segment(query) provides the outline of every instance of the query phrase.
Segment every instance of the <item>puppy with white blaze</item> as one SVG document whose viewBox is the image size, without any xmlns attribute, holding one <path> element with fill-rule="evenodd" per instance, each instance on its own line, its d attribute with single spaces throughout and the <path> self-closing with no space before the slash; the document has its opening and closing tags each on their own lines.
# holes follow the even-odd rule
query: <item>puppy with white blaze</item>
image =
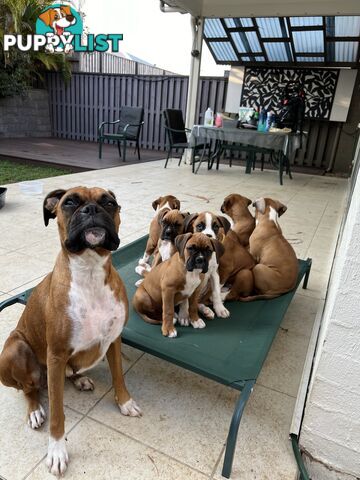
<svg viewBox="0 0 360 480">
<path fill-rule="evenodd" d="M 50 425 L 50 433 L 46 463 L 50 472 L 57 476 L 64 475 L 69 461 L 65 440 L 65 420 L 63 402 L 65 376 L 80 390 L 94 390 L 93 381 L 82 373 L 94 366 L 106 356 L 110 367 L 116 403 L 122 415 L 141 416 L 141 410 L 126 389 L 121 364 L 121 342 L 120 335 L 128 319 L 128 300 L 123 282 L 112 265 L 111 252 L 119 247 L 120 208 L 113 192 L 99 188 L 75 187 L 68 190 L 59 189 L 47 194 L 43 206 L 44 221 L 46 226 L 51 218 L 57 218 L 61 248 L 53 270 L 33 291 L 17 325 L 6 341 L 0 357 L 0 380 L 4 385 L 23 391 L 28 407 L 28 423 L 32 429 L 39 429 L 47 417 L 40 401 L 41 380 L 47 370 Z"/>
</svg>

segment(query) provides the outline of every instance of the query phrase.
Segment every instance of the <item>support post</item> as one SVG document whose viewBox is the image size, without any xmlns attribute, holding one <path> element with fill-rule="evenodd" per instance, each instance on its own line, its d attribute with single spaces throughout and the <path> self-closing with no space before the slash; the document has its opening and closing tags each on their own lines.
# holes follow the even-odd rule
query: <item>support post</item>
<svg viewBox="0 0 360 480">
<path fill-rule="evenodd" d="M 202 47 L 204 23 L 204 19 L 199 17 L 191 17 L 191 21 L 193 37 L 193 42 L 191 54 L 191 59 L 189 80 L 186 111 L 185 127 L 191 129 L 197 121 L 196 112 L 199 84 L 201 62 L 202 54 Z M 191 149 L 187 149 L 185 153 L 185 163 L 189 165 L 191 158 Z"/>
</svg>

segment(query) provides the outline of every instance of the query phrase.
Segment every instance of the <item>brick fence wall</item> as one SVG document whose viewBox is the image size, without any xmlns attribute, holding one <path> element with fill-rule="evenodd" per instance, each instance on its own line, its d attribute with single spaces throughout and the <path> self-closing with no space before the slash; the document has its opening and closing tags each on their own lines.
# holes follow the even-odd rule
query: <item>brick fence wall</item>
<svg viewBox="0 0 360 480">
<path fill-rule="evenodd" d="M 51 124 L 49 108 L 48 92 L 43 89 L 32 89 L 22 96 L 0 98 L 0 137 L 24 137 L 28 136 L 35 137 L 51 137 Z"/>
</svg>

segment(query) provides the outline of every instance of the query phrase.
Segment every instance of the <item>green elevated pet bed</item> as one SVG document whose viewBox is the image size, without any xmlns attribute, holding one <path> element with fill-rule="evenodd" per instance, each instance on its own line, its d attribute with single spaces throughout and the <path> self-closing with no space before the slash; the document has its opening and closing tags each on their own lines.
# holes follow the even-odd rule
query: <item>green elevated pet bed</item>
<svg viewBox="0 0 360 480">
<path fill-rule="evenodd" d="M 226 319 L 216 319 L 208 321 L 205 329 L 177 326 L 178 336 L 175 340 L 162 336 L 160 326 L 151 325 L 143 321 L 130 306 L 129 321 L 122 334 L 122 341 L 129 345 L 240 391 L 241 393 L 235 407 L 228 435 L 222 476 L 230 478 L 238 430 L 243 411 L 276 334 L 289 305 L 295 293 L 295 289 L 290 292 L 272 300 L 261 300 L 245 303 L 229 301 L 226 305 L 230 312 L 230 317 Z M 135 283 L 139 278 L 135 271 L 135 267 L 145 248 L 147 237 L 143 237 L 113 253 L 113 263 L 125 283 L 130 303 L 136 288 Z M 299 273 L 297 287 L 304 277 L 303 288 L 306 288 L 311 266 L 311 259 L 304 261 L 299 259 Z M 28 290 L 0 303 L 0 311 L 15 303 L 25 304 L 32 291 Z"/>
</svg>

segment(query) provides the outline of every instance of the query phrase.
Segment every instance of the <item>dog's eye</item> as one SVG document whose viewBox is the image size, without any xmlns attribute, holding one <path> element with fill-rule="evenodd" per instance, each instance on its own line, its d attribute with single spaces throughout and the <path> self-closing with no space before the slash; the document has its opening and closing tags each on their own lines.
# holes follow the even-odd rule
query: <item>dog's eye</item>
<svg viewBox="0 0 360 480">
<path fill-rule="evenodd" d="M 54 17 L 55 20 L 58 20 L 59 19 L 59 15 L 57 14 L 55 14 Z"/>
<path fill-rule="evenodd" d="M 215 233 L 218 232 L 220 227 L 215 222 L 212 227 Z"/>
<path fill-rule="evenodd" d="M 202 223 L 200 223 L 196 226 L 196 230 L 200 232 L 204 230 L 205 229 L 205 225 Z"/>
<path fill-rule="evenodd" d="M 107 200 L 106 206 L 112 207 L 116 207 L 117 205 L 114 201 L 110 200 L 108 202 Z"/>
<path fill-rule="evenodd" d="M 64 202 L 64 206 L 71 207 L 76 206 L 77 204 L 77 202 L 72 198 L 67 198 Z"/>
</svg>

